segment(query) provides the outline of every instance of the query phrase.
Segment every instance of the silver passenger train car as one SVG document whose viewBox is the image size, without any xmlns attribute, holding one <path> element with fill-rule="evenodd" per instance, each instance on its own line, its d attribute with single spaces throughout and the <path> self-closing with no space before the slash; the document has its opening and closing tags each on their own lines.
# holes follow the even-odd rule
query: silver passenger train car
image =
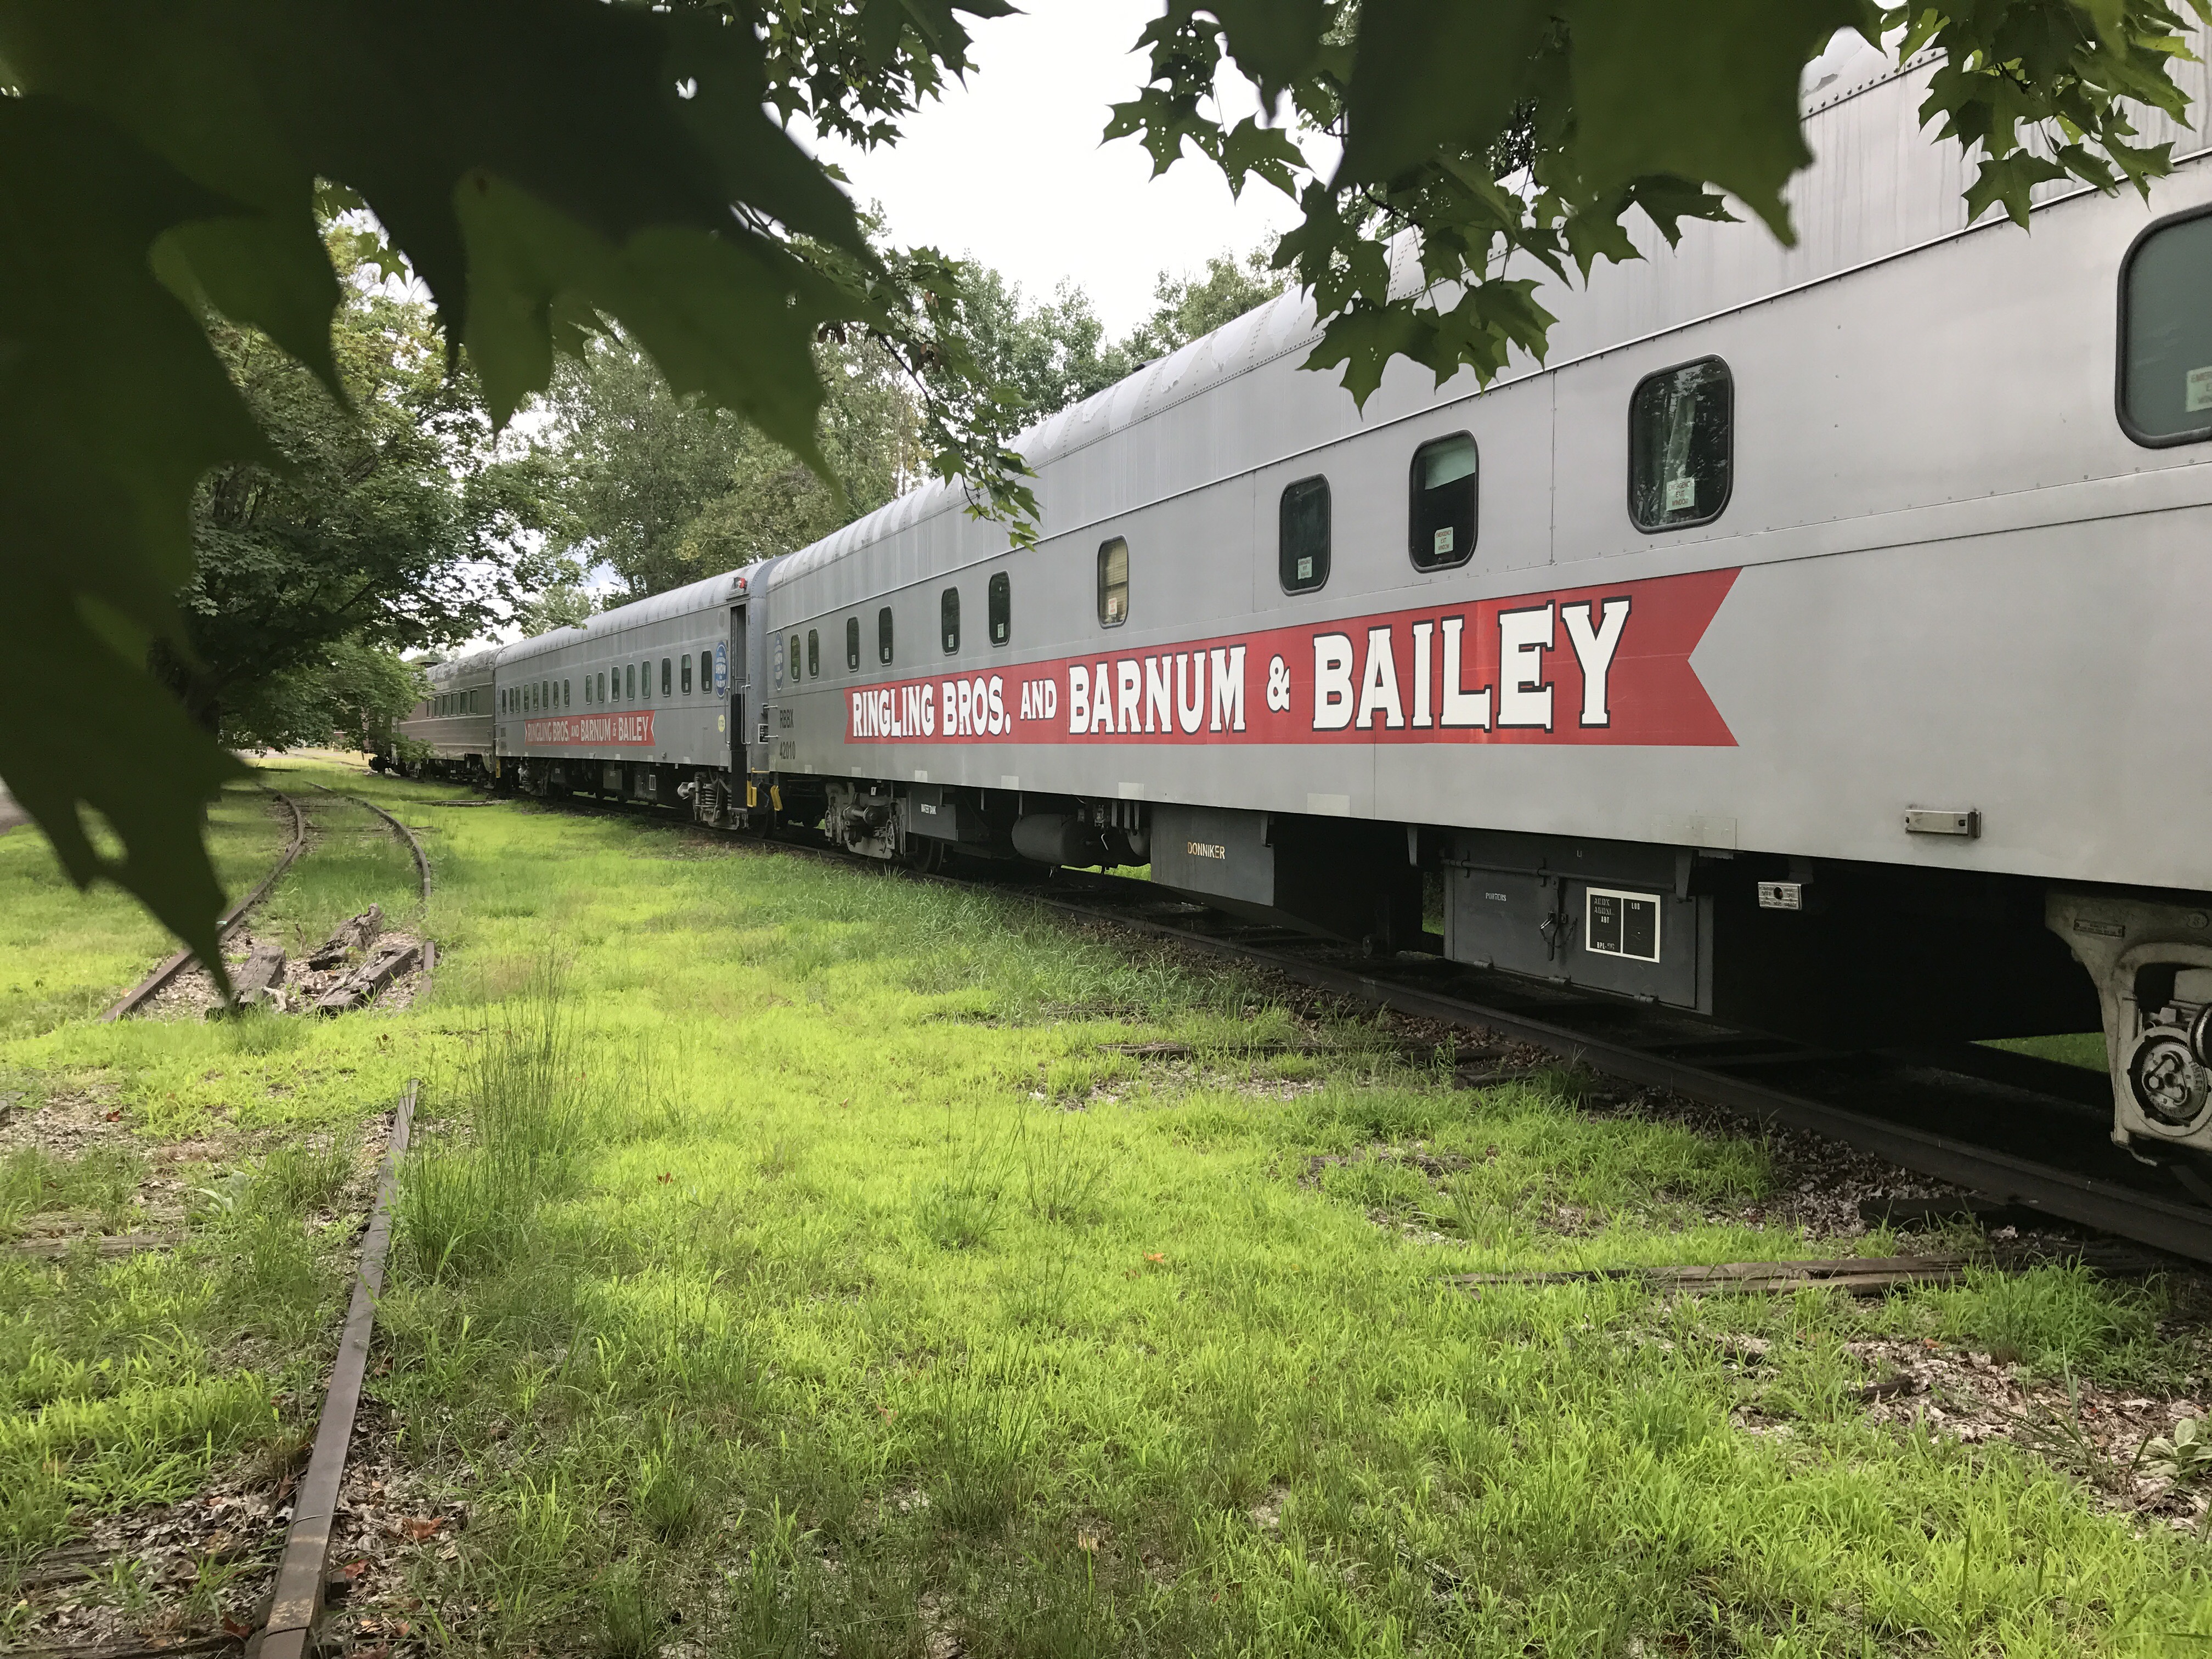
<svg viewBox="0 0 2212 1659">
<path fill-rule="evenodd" d="M 925 862 L 947 849 L 1055 864 L 1149 861 L 1157 882 L 1386 951 L 1409 946 L 1838 1047 L 2105 1029 L 2114 1074 L 2115 1137 L 2143 1149 L 2212 1150 L 2212 787 L 2189 756 L 2199 624 L 2212 588 L 2212 157 L 2187 159 L 2151 199 L 2047 191 L 2032 228 L 1964 224 L 1965 162 L 1917 131 L 1928 67 L 1895 68 L 1865 49 L 1815 67 L 1806 127 L 1817 161 L 1792 190 L 1802 243 L 1785 250 L 1753 225 L 1690 227 L 1680 246 L 1544 297 L 1560 315 L 1546 365 L 1520 364 L 1487 390 L 1395 368 L 1365 410 L 1300 363 L 1317 337 L 1310 305 L 1285 295 L 1028 434 L 1044 534 L 1025 551 L 933 484 L 796 553 L 507 650 L 499 664 L 501 766 L 531 785 L 684 794 L 701 817 L 733 825 L 773 811 L 866 854 Z M 627 667 L 727 643 L 726 732 L 599 744 L 568 687 L 598 638 L 650 625 L 668 642 L 608 650 Z M 1423 878 L 1443 888 L 1443 938 L 1422 932 Z"/>
<path fill-rule="evenodd" d="M 430 694 L 399 724 L 400 735 L 411 740 L 412 754 L 397 745 L 374 755 L 373 763 L 380 769 L 397 769 L 408 774 L 475 781 L 492 776 L 495 754 L 493 715 L 495 697 L 494 672 L 501 650 L 495 647 L 431 666 L 426 672 Z"/>
</svg>

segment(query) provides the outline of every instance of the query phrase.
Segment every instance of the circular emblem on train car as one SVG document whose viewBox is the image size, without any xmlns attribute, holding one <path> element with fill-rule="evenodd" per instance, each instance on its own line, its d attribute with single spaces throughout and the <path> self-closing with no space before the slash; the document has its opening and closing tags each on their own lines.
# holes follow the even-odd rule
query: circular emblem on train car
<svg viewBox="0 0 2212 1659">
<path fill-rule="evenodd" d="M 713 653 L 714 665 L 713 672 L 714 694 L 718 696 L 726 696 L 728 691 L 728 647 L 726 641 L 717 641 Z"/>
</svg>

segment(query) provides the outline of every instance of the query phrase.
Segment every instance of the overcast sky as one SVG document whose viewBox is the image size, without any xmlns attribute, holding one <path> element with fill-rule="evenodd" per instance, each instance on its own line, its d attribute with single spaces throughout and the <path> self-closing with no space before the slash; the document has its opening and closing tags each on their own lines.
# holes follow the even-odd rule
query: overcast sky
<svg viewBox="0 0 2212 1659">
<path fill-rule="evenodd" d="M 966 82 L 908 121 L 898 145 L 863 156 L 826 145 L 822 153 L 847 168 L 859 202 L 880 201 L 898 242 L 932 246 L 995 266 L 1034 297 L 1048 295 L 1060 278 L 1072 277 L 1087 291 L 1110 331 L 1121 334 L 1149 312 L 1157 273 L 1200 269 L 1207 257 L 1231 247 L 1240 255 L 1287 228 L 1296 216 L 1289 198 L 1256 181 L 1236 201 L 1211 165 L 1193 158 L 1148 183 L 1151 157 L 1133 139 L 1100 144 L 1110 104 L 1132 98 L 1143 82 L 1146 58 L 1129 52 L 1159 0 L 1024 0 L 1025 15 L 972 22 L 976 67 Z"/>
</svg>

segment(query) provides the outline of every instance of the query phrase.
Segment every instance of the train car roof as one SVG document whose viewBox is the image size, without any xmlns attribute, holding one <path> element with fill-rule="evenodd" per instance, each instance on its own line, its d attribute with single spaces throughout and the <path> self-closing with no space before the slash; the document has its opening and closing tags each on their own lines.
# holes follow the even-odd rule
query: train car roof
<svg viewBox="0 0 2212 1659">
<path fill-rule="evenodd" d="M 1669 250 L 1654 226 L 1632 219 L 1627 229 L 1643 259 L 1597 267 L 1588 282 L 1561 285 L 1531 264 L 1511 273 L 1539 277 L 1559 316 L 1546 364 L 1516 356 L 1493 384 L 1503 385 L 1856 268 L 1968 228 L 1962 201 L 1972 162 L 1920 125 L 1916 110 L 1937 59 L 1928 52 L 1903 64 L 1847 30 L 1805 67 L 1800 97 L 1815 166 L 1793 179 L 1787 191 L 1799 234 L 1796 245 L 1783 246 L 1746 214 L 1727 225 L 1685 221 L 1680 246 Z M 1012 443 L 1038 476 L 1036 489 L 1049 535 L 1054 503 L 1046 473 L 1057 462 L 1310 348 L 1320 338 L 1312 302 L 1293 289 L 1030 428 Z M 764 584 L 774 591 L 968 502 L 963 485 L 933 481 L 776 562 Z M 1425 372 L 1398 363 L 1364 411 L 1342 397 L 1329 411 L 1297 392 L 1291 398 L 1330 430 L 1316 430 L 1316 441 L 1452 404 L 1480 390 L 1470 371 L 1435 386 Z M 1169 494 L 1279 456 L 1220 453 L 1204 462 L 1194 455 L 1158 493 Z M 2212 29 L 2197 23 L 2189 32 L 2198 58 L 2176 64 L 2175 75 L 2195 101 L 2212 97 L 2212 70 L 2204 60 Z M 2141 112 L 2142 143 L 2175 137 L 2177 157 L 2191 148 L 2189 133 L 2157 111 Z M 1424 280 L 1410 238 L 1393 246 L 1393 291 L 1410 292 Z M 2075 180 L 2039 185 L 2032 194 L 2039 205 L 2081 188 Z M 1083 495 L 1093 517 L 1098 506 L 1095 490 Z"/>
<path fill-rule="evenodd" d="M 466 655 L 426 666 L 425 672 L 434 684 L 443 684 L 468 673 L 491 673 L 507 647 L 490 647 L 474 651 Z"/>
<path fill-rule="evenodd" d="M 762 561 L 736 570 L 725 572 L 595 615 L 581 624 L 571 625 L 505 647 L 501 665 L 507 666 L 597 637 L 732 604 L 757 583 Z"/>
</svg>

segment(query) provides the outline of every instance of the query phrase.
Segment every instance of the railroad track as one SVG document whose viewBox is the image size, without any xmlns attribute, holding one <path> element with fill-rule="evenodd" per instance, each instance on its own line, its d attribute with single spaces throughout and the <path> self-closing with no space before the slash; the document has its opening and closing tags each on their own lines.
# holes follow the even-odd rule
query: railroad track
<svg viewBox="0 0 2212 1659">
<path fill-rule="evenodd" d="M 1370 960 L 1289 929 L 1252 925 L 1138 880 L 1066 871 L 1028 895 L 1056 909 L 1115 923 L 1232 958 L 1262 963 L 1303 984 L 1395 1010 L 1535 1045 L 1604 1075 L 1705 1100 L 1754 1121 L 1813 1131 L 1987 1197 L 2198 1261 L 2212 1261 L 2212 1210 L 2189 1202 L 2166 1170 L 2144 1166 L 2110 1143 L 2110 1085 L 2102 1073 L 1966 1042 L 1914 1049 L 1836 1052 L 1717 1026 L 1674 1012 L 1540 983 L 1420 955 Z"/>
<path fill-rule="evenodd" d="M 227 938 L 265 896 L 304 848 L 307 823 L 296 802 L 280 792 L 270 791 L 276 799 L 283 803 L 293 818 L 291 841 L 268 874 L 248 893 L 219 917 L 218 942 Z M 185 950 L 173 954 L 99 1016 L 97 1023 L 109 1023 L 136 1012 L 176 977 L 194 959 L 191 951 Z"/>
<path fill-rule="evenodd" d="M 2191 1201 L 2168 1169 L 2142 1164 L 2110 1142 L 2110 1083 L 2101 1073 L 1966 1042 L 1905 1049 L 1833 1051 L 1723 1027 L 1674 1011 L 1411 953 L 1376 959 L 1286 927 L 1253 924 L 1142 880 L 1065 869 L 1042 875 L 919 873 L 817 845 L 772 836 L 764 844 L 912 879 L 994 890 L 1234 959 L 1263 965 L 1312 988 L 1479 1033 L 1534 1045 L 1602 1075 L 1707 1102 L 1754 1123 L 1814 1131 L 2003 1205 L 2134 1241 L 2179 1257 L 2212 1263 L 2212 1209 Z M 570 798 L 568 806 L 659 817 L 656 808 Z"/>
<path fill-rule="evenodd" d="M 312 783 L 313 787 L 334 797 L 361 805 L 384 820 L 408 848 L 416 868 L 420 896 L 426 901 L 430 896 L 432 886 L 432 872 L 427 856 L 414 832 L 398 817 L 367 797 L 335 790 L 319 783 Z"/>
<path fill-rule="evenodd" d="M 366 1375 L 374 1312 L 389 1256 L 398 1168 L 407 1150 L 421 1085 L 412 1079 L 393 1108 L 376 1189 L 356 1253 L 352 1294 L 318 1420 L 307 1468 L 295 1489 L 264 1629 L 254 1638 L 261 1659 L 307 1659 L 324 1599 L 327 1559 L 338 1510 L 338 1497 Z M 162 1656 L 235 1652 L 240 1642 L 228 1622 L 223 1632 L 180 1637 L 172 1632 L 24 1650 L 33 1659 L 161 1659 Z M 16 1582 L 21 1589 L 72 1583 L 135 1556 L 133 1546 L 117 1550 L 90 1544 L 64 1545 L 19 1565 Z M 132 1250 L 174 1247 L 182 1237 L 175 1234 L 119 1240 Z M 72 1254 L 74 1244 L 57 1249 L 31 1248 L 28 1253 L 42 1258 Z M 100 1249 L 102 1257 L 129 1252 Z"/>
</svg>

